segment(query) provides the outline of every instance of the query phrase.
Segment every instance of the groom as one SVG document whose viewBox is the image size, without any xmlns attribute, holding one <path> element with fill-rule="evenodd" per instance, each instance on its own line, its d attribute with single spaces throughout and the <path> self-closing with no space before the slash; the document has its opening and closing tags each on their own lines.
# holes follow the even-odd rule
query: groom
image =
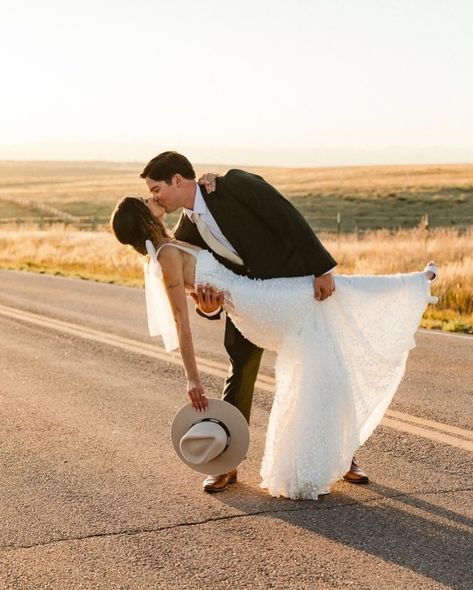
<svg viewBox="0 0 473 590">
<path fill-rule="evenodd" d="M 335 290 L 334 280 L 330 272 L 337 264 L 321 243 L 300 213 L 273 187 L 261 177 L 235 168 L 217 179 L 215 191 L 209 192 L 196 182 L 194 169 L 188 159 L 176 152 L 166 151 L 153 158 L 145 167 L 141 175 L 154 199 L 169 213 L 184 208 L 174 232 L 176 238 L 212 251 L 220 262 L 238 274 L 261 279 L 314 275 L 314 297 L 321 302 Z M 227 316 L 224 341 L 231 367 L 224 386 L 223 399 L 238 407 L 249 423 L 254 388 L 263 350 L 244 338 Z M 204 482 L 204 490 L 208 492 L 223 491 L 229 483 L 235 482 L 237 474 L 235 470 L 229 473 L 208 477 Z M 220 316 L 216 294 L 198 290 L 198 302 L 205 315 L 215 319 Z M 350 470 L 343 478 L 353 483 L 368 483 L 368 476 L 353 462 Z"/>
</svg>

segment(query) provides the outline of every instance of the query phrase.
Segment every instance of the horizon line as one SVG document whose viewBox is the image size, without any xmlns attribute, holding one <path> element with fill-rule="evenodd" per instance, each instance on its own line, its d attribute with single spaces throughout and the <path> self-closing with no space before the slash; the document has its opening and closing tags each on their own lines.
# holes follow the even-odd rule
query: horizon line
<svg viewBox="0 0 473 590">
<path fill-rule="evenodd" d="M 204 161 L 193 163 L 193 166 L 203 166 L 210 165 L 222 167 L 228 167 L 243 166 L 253 168 L 310 169 L 313 168 L 369 168 L 394 167 L 430 167 L 473 166 L 473 161 L 464 161 L 440 162 L 436 161 L 424 162 L 402 162 L 350 164 L 327 164 L 305 165 L 252 164 L 229 162 Z M 18 158 L 0 158 L 0 164 L 7 163 L 32 163 L 45 164 L 50 163 L 93 164 L 120 164 L 125 165 L 146 164 L 147 160 L 96 159 L 49 158 L 45 159 L 33 158 L 22 159 Z"/>
</svg>

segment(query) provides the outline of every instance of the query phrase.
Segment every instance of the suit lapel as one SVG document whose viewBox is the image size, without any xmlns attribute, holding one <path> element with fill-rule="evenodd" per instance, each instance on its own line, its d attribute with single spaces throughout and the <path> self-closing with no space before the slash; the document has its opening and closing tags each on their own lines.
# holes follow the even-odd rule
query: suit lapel
<svg viewBox="0 0 473 590">
<path fill-rule="evenodd" d="M 219 228 L 235 249 L 239 255 L 243 257 L 242 247 L 242 243 L 239 237 L 240 229 L 239 219 L 240 215 L 238 206 L 233 200 L 226 198 L 222 195 L 218 195 L 215 193 L 208 194 L 203 186 L 201 186 L 202 194 L 207 205 Z"/>
</svg>

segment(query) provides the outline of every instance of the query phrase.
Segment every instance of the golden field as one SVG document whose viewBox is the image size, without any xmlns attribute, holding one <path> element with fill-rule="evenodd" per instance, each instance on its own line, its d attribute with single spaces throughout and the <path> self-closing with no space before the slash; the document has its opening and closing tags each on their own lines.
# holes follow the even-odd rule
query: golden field
<svg viewBox="0 0 473 590">
<path fill-rule="evenodd" d="M 388 228 L 393 229 L 417 226 L 424 215 L 429 215 L 430 227 L 463 227 L 473 224 L 473 164 L 444 165 L 323 167 L 307 168 L 244 167 L 250 171 L 260 174 L 290 199 L 317 231 L 334 230 L 338 212 L 341 216 L 341 230 L 345 232 L 368 229 Z M 0 162 L 0 220 L 39 216 L 34 203 L 46 204 L 71 215 L 105 220 L 116 201 L 128 194 L 146 194 L 146 187 L 139 175 L 144 163 L 84 162 Z M 232 166 L 196 164 L 197 176 L 206 171 L 224 173 Z"/>
<path fill-rule="evenodd" d="M 246 170 L 261 175 L 288 197 L 297 196 L 352 195 L 362 198 L 381 198 L 399 192 L 416 194 L 425 193 L 440 193 L 445 190 L 473 191 L 473 164 L 433 164 L 429 165 L 407 165 L 286 168 L 282 167 L 258 167 L 242 166 Z M 59 199 L 66 202 L 94 199 L 112 202 L 128 193 L 143 193 L 144 185 L 139 175 L 145 163 L 93 162 L 40 162 L 0 161 L 0 198 L 14 196 L 38 198 L 46 202 Z M 228 169 L 242 167 L 236 165 L 195 164 L 196 175 L 212 171 L 223 175 Z"/>
<path fill-rule="evenodd" d="M 433 259 L 438 263 L 440 271 L 438 281 L 434 283 L 432 291 L 441 298 L 436 306 L 429 306 L 423 321 L 423 326 L 462 332 L 473 333 L 473 229 L 460 233 L 455 230 L 440 228 L 426 232 L 420 229 L 405 230 L 394 233 L 384 230 L 366 233 L 361 237 L 354 234 L 343 234 L 338 237 L 330 234 L 321 236 L 324 243 L 339 263 L 337 272 L 351 274 L 381 274 L 422 270 L 427 262 Z M 0 230 L 0 267 L 4 268 L 29 270 L 94 280 L 138 286 L 142 286 L 142 266 L 140 257 L 128 248 L 120 245 L 109 232 L 41 231 L 16 231 Z"/>
<path fill-rule="evenodd" d="M 293 202 L 324 241 L 339 263 L 338 272 L 378 274 L 422 269 L 427 261 L 434 258 L 440 266 L 440 277 L 433 290 L 440 298 L 439 305 L 429 307 L 424 319 L 425 326 L 473 333 L 473 238 L 473 164 L 445 165 L 324 167 L 318 168 L 244 168 L 263 176 Z M 0 267 L 70 275 L 88 279 L 136 285 L 142 285 L 142 269 L 137 256 L 115 242 L 109 233 L 64 230 L 34 231 L 31 224 L 39 214 L 37 204 L 43 204 L 74 216 L 91 216 L 96 220 L 107 220 L 115 202 L 126 194 L 147 194 L 144 182 L 138 176 L 145 163 L 83 162 L 0 162 L 0 221 L 5 229 L 0 230 Z M 206 170 L 224 174 L 230 166 L 196 165 L 197 176 Z M 336 229 L 336 215 L 341 214 L 341 236 L 322 232 Z M 430 230 L 414 229 L 428 214 Z M 174 215 L 167 220 L 172 227 Z"/>
</svg>

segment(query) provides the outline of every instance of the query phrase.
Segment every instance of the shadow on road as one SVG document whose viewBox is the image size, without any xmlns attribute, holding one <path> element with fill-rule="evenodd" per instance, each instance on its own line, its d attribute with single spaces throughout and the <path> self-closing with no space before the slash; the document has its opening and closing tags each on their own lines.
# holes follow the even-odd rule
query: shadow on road
<svg viewBox="0 0 473 590">
<path fill-rule="evenodd" d="M 314 534 L 314 543 L 319 535 L 363 553 L 372 555 L 410 570 L 435 581 L 460 590 L 470 590 L 472 586 L 471 554 L 473 525 L 472 519 L 399 490 L 372 483 L 369 487 L 369 497 L 362 500 L 337 491 L 317 501 L 295 501 L 271 498 L 262 491 L 243 485 L 236 486 L 231 492 L 219 495 L 218 500 L 249 515 L 256 515 L 266 518 L 278 519 Z M 460 491 L 455 500 L 461 506 L 462 499 Z"/>
</svg>

